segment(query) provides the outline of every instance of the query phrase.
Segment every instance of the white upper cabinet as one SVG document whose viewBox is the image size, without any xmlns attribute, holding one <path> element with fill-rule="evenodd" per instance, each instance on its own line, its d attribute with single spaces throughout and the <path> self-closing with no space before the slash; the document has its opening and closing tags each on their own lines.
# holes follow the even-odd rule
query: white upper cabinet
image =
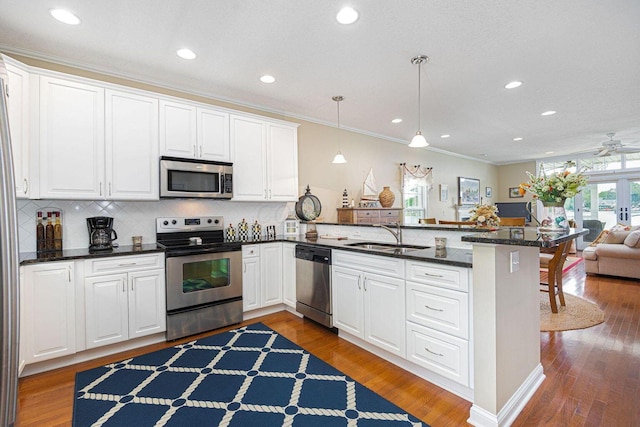
<svg viewBox="0 0 640 427">
<path fill-rule="evenodd" d="M 231 115 L 230 120 L 231 126 L 231 145 L 233 149 L 234 179 L 234 193 L 233 200 L 240 201 L 297 201 L 298 195 L 297 126 L 272 122 L 258 118 L 236 115 Z"/>
<path fill-rule="evenodd" d="M 91 85 L 42 75 L 39 80 L 39 147 L 40 197 L 55 199 L 102 199 L 105 194 L 104 171 L 104 89 Z"/>
<path fill-rule="evenodd" d="M 8 103 L 8 116 L 12 145 L 16 194 L 20 198 L 25 198 L 29 196 L 30 183 L 29 170 L 29 75 L 27 71 L 17 65 L 13 65 L 13 61 L 9 60 L 5 57 L 8 74 L 8 85 L 6 88 Z"/>
<path fill-rule="evenodd" d="M 117 91 L 75 81 L 46 76 L 41 76 L 39 80 L 39 99 L 40 197 L 55 199 L 79 199 L 158 200 L 158 100 L 132 92 Z"/>
<path fill-rule="evenodd" d="M 228 162 L 231 160 L 229 126 L 229 114 L 225 112 L 199 107 L 196 109 L 197 115 L 197 135 L 198 149 L 197 158 L 207 160 Z"/>
<path fill-rule="evenodd" d="M 159 199 L 158 124 L 158 100 L 154 98 L 143 96 L 137 94 L 106 90 L 106 156 L 105 160 L 106 172 L 106 197 L 121 200 L 155 200 Z"/>
<path fill-rule="evenodd" d="M 268 195 L 269 200 L 278 201 L 296 201 L 298 198 L 298 166 L 297 143 L 297 128 L 292 126 L 271 123 L 267 123 L 267 179 L 269 192 Z"/>
<path fill-rule="evenodd" d="M 165 156 L 194 159 L 229 162 L 231 156 L 229 134 L 229 114 L 225 111 L 178 102 L 165 100 L 160 100 L 160 139 L 161 153 Z"/>
<path fill-rule="evenodd" d="M 232 115 L 230 119 L 231 125 L 231 137 L 234 150 L 233 163 L 234 167 L 233 200 L 258 201 L 267 200 L 266 149 L 265 121 L 247 117 Z"/>
</svg>

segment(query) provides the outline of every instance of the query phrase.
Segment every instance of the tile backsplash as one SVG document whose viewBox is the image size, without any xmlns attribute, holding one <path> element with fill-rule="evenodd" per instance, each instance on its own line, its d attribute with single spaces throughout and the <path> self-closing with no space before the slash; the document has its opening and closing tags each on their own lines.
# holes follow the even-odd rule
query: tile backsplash
<svg viewBox="0 0 640 427">
<path fill-rule="evenodd" d="M 243 219 L 252 224 L 256 219 L 266 231 L 266 225 L 276 225 L 277 232 L 281 235 L 283 221 L 294 209 L 295 203 L 277 203 L 241 202 L 206 200 L 164 200 L 149 202 L 117 201 L 31 200 L 19 199 L 17 202 L 18 210 L 19 240 L 19 252 L 32 252 L 36 250 L 36 240 L 35 236 L 37 211 L 43 211 L 45 217 L 47 210 L 62 210 L 63 248 L 67 249 L 86 248 L 90 244 L 85 218 L 97 216 L 106 216 L 114 218 L 114 228 L 118 235 L 117 242 L 123 245 L 131 245 L 131 237 L 135 235 L 143 235 L 143 243 L 155 243 L 155 221 L 157 217 L 224 216 L 225 226 L 230 223 L 235 225 Z"/>
</svg>

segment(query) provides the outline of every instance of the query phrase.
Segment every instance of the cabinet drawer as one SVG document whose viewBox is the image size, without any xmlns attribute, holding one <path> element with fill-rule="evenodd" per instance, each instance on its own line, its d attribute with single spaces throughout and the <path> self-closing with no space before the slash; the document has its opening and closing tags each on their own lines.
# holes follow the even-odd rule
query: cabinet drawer
<svg viewBox="0 0 640 427">
<path fill-rule="evenodd" d="M 358 254 L 351 252 L 333 250 L 333 264 L 336 265 L 362 271 L 376 273 L 388 276 L 402 278 L 404 277 L 404 260 L 388 257 Z"/>
<path fill-rule="evenodd" d="M 391 209 L 389 210 L 380 210 L 379 214 L 381 219 L 394 220 L 399 218 L 400 216 L 400 210 Z"/>
<path fill-rule="evenodd" d="M 465 339 L 469 339 L 469 308 L 468 293 L 407 281 L 406 286 L 407 320 Z"/>
<path fill-rule="evenodd" d="M 253 244 L 251 245 L 243 245 L 242 248 L 242 256 L 243 258 L 254 257 L 259 256 L 259 248 L 257 244 Z"/>
<path fill-rule="evenodd" d="M 465 386 L 469 386 L 469 346 L 468 341 L 455 337 L 421 326 L 417 325 L 412 322 L 407 322 L 407 359 L 444 377 L 448 378 Z"/>
<path fill-rule="evenodd" d="M 119 256 L 93 259 L 85 260 L 84 265 L 86 276 L 98 274 L 135 271 L 145 269 L 160 268 L 164 268 L 164 253 L 159 252 L 146 255 L 126 256 Z"/>
<path fill-rule="evenodd" d="M 365 219 L 369 219 L 373 218 L 374 219 L 378 219 L 379 217 L 378 211 L 359 210 L 358 212 L 357 210 L 357 215 L 358 221 L 364 220 Z"/>
<path fill-rule="evenodd" d="M 408 261 L 406 265 L 406 279 L 416 282 L 438 286 L 461 291 L 468 292 L 469 288 L 469 269 L 451 266 L 444 266 L 422 262 Z"/>
</svg>

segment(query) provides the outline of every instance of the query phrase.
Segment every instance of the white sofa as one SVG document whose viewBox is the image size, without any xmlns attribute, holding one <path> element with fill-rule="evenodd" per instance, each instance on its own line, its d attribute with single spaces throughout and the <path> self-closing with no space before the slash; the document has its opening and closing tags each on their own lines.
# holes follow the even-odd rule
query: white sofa
<svg viewBox="0 0 640 427">
<path fill-rule="evenodd" d="M 604 238 L 600 239 L 602 242 L 585 248 L 582 254 L 585 264 L 585 269 L 588 274 L 597 274 L 615 276 L 636 279 L 640 279 L 640 230 L 615 230 L 611 229 Z"/>
</svg>

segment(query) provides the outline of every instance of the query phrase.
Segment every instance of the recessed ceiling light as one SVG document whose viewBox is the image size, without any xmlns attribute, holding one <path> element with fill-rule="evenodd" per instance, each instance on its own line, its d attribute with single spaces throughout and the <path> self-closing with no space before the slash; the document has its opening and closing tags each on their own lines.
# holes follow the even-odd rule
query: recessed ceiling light
<svg viewBox="0 0 640 427">
<path fill-rule="evenodd" d="M 336 16 L 337 21 L 342 24 L 351 24 L 358 20 L 359 15 L 357 11 L 350 7 L 345 7 L 340 10 Z"/>
<path fill-rule="evenodd" d="M 512 141 L 520 141 L 524 139 L 521 137 L 517 137 L 512 139 L 514 140 Z"/>
<path fill-rule="evenodd" d="M 543 116 L 547 116 L 556 114 L 556 111 L 552 110 L 548 110 L 550 111 L 546 111 L 540 114 Z"/>
<path fill-rule="evenodd" d="M 522 82 L 520 81 L 513 81 L 503 86 L 507 89 L 511 89 L 516 88 L 522 85 Z"/>
<path fill-rule="evenodd" d="M 264 83 L 273 83 L 275 82 L 275 78 L 273 76 L 269 75 L 264 75 L 260 77 L 260 81 Z"/>
<path fill-rule="evenodd" d="M 78 16 L 67 10 L 63 9 L 51 9 L 49 12 L 55 19 L 63 23 L 70 25 L 77 25 L 81 22 Z"/>
<path fill-rule="evenodd" d="M 553 151 L 549 151 L 545 152 L 545 154 L 552 154 L 555 152 Z"/>
<path fill-rule="evenodd" d="M 196 58 L 196 54 L 191 50 L 187 48 L 183 48 L 176 51 L 177 55 L 181 58 L 189 60 L 194 59 Z"/>
<path fill-rule="evenodd" d="M 445 135 L 441 135 L 441 138 L 448 138 L 451 136 L 448 134 L 443 134 Z"/>
<path fill-rule="evenodd" d="M 391 121 L 391 122 L 395 124 L 401 123 L 403 120 L 399 118 L 396 118 Z"/>
</svg>

